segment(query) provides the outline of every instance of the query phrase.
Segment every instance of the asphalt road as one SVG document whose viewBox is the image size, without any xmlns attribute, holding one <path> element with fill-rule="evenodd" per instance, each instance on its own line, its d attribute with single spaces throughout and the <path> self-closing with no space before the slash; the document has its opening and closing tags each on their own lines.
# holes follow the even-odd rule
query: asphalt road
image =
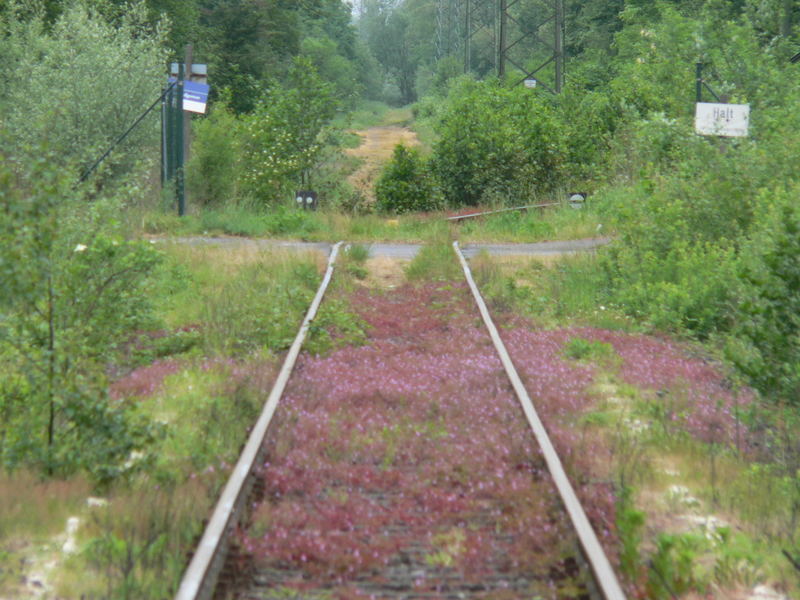
<svg viewBox="0 0 800 600">
<path fill-rule="evenodd" d="M 464 244 L 461 249 L 467 258 L 472 258 L 484 249 L 490 256 L 549 256 L 579 253 L 589 251 L 610 243 L 611 238 L 592 238 L 589 239 L 518 244 Z M 304 242 L 232 237 L 198 237 L 165 238 L 153 240 L 159 243 L 167 243 L 171 242 L 195 246 L 212 246 L 234 248 L 248 246 L 267 249 L 287 249 L 301 251 L 318 251 L 328 255 L 332 244 L 325 242 Z M 419 244 L 387 243 L 380 242 L 378 243 L 361 243 L 368 248 L 370 257 L 380 257 L 405 260 L 411 260 L 423 246 Z"/>
</svg>

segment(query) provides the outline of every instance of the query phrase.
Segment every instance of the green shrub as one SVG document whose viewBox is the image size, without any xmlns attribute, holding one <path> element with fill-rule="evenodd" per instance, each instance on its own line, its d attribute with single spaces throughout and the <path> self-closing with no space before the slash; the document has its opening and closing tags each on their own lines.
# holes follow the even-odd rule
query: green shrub
<svg viewBox="0 0 800 600">
<path fill-rule="evenodd" d="M 537 195 L 553 189 L 561 180 L 566 157 L 565 142 L 561 125 L 553 108 L 539 95 L 521 87 L 507 88 L 496 82 L 477 82 L 463 80 L 451 90 L 445 111 L 436 126 L 440 139 L 434 146 L 433 167 L 448 202 L 454 205 L 472 205 L 495 199 L 510 204 L 522 204 Z"/>
<path fill-rule="evenodd" d="M 614 356 L 614 349 L 610 344 L 597 341 L 593 341 L 578 337 L 573 337 L 564 345 L 564 352 L 567 357 L 577 360 L 596 359 L 607 359 Z"/>
<path fill-rule="evenodd" d="M 242 190 L 260 205 L 270 205 L 292 191 L 292 187 L 300 182 L 304 173 L 315 165 L 323 148 L 320 134 L 325 126 L 334 116 L 337 107 L 332 86 L 323 81 L 312 64 L 305 58 L 296 58 L 286 85 L 274 84 L 252 114 L 243 117 L 240 128 L 243 160 L 242 173 Z"/>
<path fill-rule="evenodd" d="M 742 261 L 741 278 L 745 287 L 742 301 L 738 307 L 734 336 L 738 339 L 729 348 L 729 355 L 742 370 L 762 389 L 796 401 L 800 394 L 800 282 L 800 211 L 796 204 L 796 192 L 777 191 L 773 193 L 751 242 L 747 247 Z M 731 351 L 738 345 L 739 352 Z M 767 203 L 767 194 L 761 198 Z"/>
<path fill-rule="evenodd" d="M 0 464 L 7 467 L 30 466 L 61 477 L 82 469 L 104 484 L 124 471 L 124 464 L 131 452 L 151 442 L 157 431 L 137 415 L 134 407 L 112 403 L 107 394 L 106 371 L 132 334 L 154 322 L 148 294 L 151 274 L 161 257 L 148 242 L 125 240 L 114 219 L 121 207 L 118 201 L 99 201 L 89 204 L 74 194 L 70 181 L 46 155 L 15 173 L 9 170 L 10 161 L 0 161 L 0 194 L 7 210 L 0 212 L 0 362 Z"/>
<path fill-rule="evenodd" d="M 376 185 L 376 193 L 378 209 L 382 211 L 398 213 L 435 210 L 440 204 L 438 195 L 427 168 L 417 149 L 398 145 L 394 149 L 392 160 L 388 163 Z"/>
<path fill-rule="evenodd" d="M 322 229 L 322 225 L 316 213 L 300 210 L 294 207 L 288 208 L 282 206 L 265 214 L 263 218 L 263 222 L 266 232 L 271 235 L 290 235 L 302 237 Z"/>
<path fill-rule="evenodd" d="M 695 566 L 696 556 L 707 544 L 706 540 L 699 534 L 669 534 L 661 533 L 656 540 L 656 551 L 650 562 L 651 572 L 648 583 L 648 597 L 657 600 L 664 600 L 693 591 L 702 591 L 706 588 L 703 578 L 696 573 Z"/>
<path fill-rule="evenodd" d="M 208 117 L 193 121 L 194 137 L 191 157 L 187 165 L 187 187 L 192 200 L 204 206 L 217 206 L 232 201 L 237 197 L 238 169 L 240 163 L 236 132 L 238 123 L 235 116 L 230 112 L 225 103 L 216 103 Z"/>
<path fill-rule="evenodd" d="M 52 23 L 48 23 L 43 11 L 37 11 L 38 2 L 8 2 L 0 19 L 0 36 L 2 40 L 0 76 L 0 111 L 3 126 L 10 134 L 4 145 L 10 154 L 35 156 L 45 139 L 52 153 L 51 160 L 63 169 L 75 169 L 73 176 L 89 167 L 160 94 L 166 59 L 164 29 L 152 30 L 146 2 L 131 2 L 113 23 L 103 15 L 102 3 L 86 2 L 64 3 L 64 12 Z M 158 144 L 159 127 L 157 119 L 151 113 L 106 160 L 94 179 L 96 184 L 108 175 L 117 176 L 127 172 Z"/>
</svg>

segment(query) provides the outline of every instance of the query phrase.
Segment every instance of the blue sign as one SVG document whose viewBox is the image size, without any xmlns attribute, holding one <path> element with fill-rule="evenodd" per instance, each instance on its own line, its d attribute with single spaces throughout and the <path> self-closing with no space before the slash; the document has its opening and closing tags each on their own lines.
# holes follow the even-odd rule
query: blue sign
<svg viewBox="0 0 800 600">
<path fill-rule="evenodd" d="M 209 85 L 188 80 L 184 80 L 183 110 L 203 114 L 205 113 L 208 96 L 210 89 Z M 176 78 L 170 76 L 169 83 L 176 81 Z"/>
<path fill-rule="evenodd" d="M 184 83 L 183 110 L 203 114 L 205 113 L 210 87 L 206 84 L 186 80 Z"/>
</svg>

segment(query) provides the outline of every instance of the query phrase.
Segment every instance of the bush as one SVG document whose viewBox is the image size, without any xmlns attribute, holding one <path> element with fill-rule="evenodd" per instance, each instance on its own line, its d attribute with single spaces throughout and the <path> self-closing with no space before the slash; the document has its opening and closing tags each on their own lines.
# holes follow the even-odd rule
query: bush
<svg viewBox="0 0 800 600">
<path fill-rule="evenodd" d="M 525 88 L 506 88 L 496 82 L 477 82 L 463 80 L 451 90 L 447 107 L 436 127 L 441 139 L 434 145 L 433 167 L 448 202 L 454 205 L 474 205 L 498 196 L 506 203 L 520 204 L 537 195 L 551 190 L 560 183 L 566 158 L 565 141 L 554 109 L 538 95 Z"/>
<path fill-rule="evenodd" d="M 800 273 L 800 210 L 795 203 L 796 195 L 783 191 L 773 192 L 773 197 L 759 221 L 758 230 L 743 254 L 741 278 L 745 286 L 744 298 L 738 308 L 734 334 L 736 339 L 729 349 L 729 354 L 736 364 L 762 389 L 796 401 L 800 394 Z"/>
<path fill-rule="evenodd" d="M 377 208 L 382 211 L 399 213 L 434 210 L 440 206 L 438 194 L 424 160 L 416 148 L 407 148 L 402 145 L 396 145 L 392 159 L 385 168 L 376 185 Z"/>
<path fill-rule="evenodd" d="M 207 206 L 218 206 L 237 198 L 238 169 L 240 164 L 236 132 L 237 128 L 237 119 L 223 101 L 215 104 L 208 117 L 193 121 L 194 137 L 191 157 L 187 165 L 187 186 L 191 198 L 199 204 Z"/>
<path fill-rule="evenodd" d="M 293 186 L 300 182 L 304 174 L 315 165 L 323 149 L 320 133 L 335 114 L 336 103 L 332 86 L 321 79 L 316 70 L 307 59 L 297 58 L 290 73 L 289 82 L 286 86 L 276 84 L 270 89 L 252 114 L 243 117 L 241 124 L 241 135 L 243 166 L 242 175 L 243 191 L 261 205 L 269 205 L 291 192 Z"/>
</svg>

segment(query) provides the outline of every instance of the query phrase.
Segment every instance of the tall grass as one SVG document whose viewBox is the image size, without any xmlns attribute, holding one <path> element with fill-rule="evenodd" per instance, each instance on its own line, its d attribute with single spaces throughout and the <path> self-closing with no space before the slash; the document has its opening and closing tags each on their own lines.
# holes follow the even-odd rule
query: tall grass
<svg viewBox="0 0 800 600">
<path fill-rule="evenodd" d="M 515 260 L 502 260 L 481 252 L 472 262 L 472 269 L 481 286 L 482 293 L 499 309 L 508 309 L 533 319 L 540 323 L 556 325 L 577 322 L 612 329 L 635 329 L 632 322 L 620 314 L 608 300 L 605 277 L 599 268 L 597 257 L 593 254 L 581 254 L 558 256 L 551 258 L 519 258 Z"/>
<path fill-rule="evenodd" d="M 434 280 L 442 280 L 447 281 L 463 279 L 462 271 L 452 247 L 449 243 L 441 241 L 422 248 L 406 269 L 406 276 L 409 281 Z"/>
<path fill-rule="evenodd" d="M 27 542 L 42 536 L 48 536 L 63 532 L 68 517 L 80 512 L 91 489 L 87 481 L 79 476 L 68 480 L 42 480 L 41 476 L 24 471 L 17 471 L 10 473 L 0 471 L 0 547 L 11 539 L 22 534 Z"/>
<path fill-rule="evenodd" d="M 343 239 L 366 242 L 381 241 L 426 242 L 448 231 L 463 242 L 514 242 L 519 243 L 590 238 L 613 233 L 612 227 L 591 211 L 578 211 L 568 208 L 505 213 L 461 221 L 457 223 L 447 221 L 448 212 L 438 212 L 403 215 L 381 214 L 352 215 L 333 206 L 324 207 L 318 212 L 299 211 L 292 207 L 262 210 L 233 205 L 208 210 L 181 219 L 164 213 L 141 213 L 133 224 L 144 234 L 179 235 L 230 235 L 260 238 L 271 238 L 334 242 Z"/>
<path fill-rule="evenodd" d="M 202 529 L 202 521 L 213 505 L 213 497 L 209 492 L 217 489 L 201 478 L 194 478 L 170 488 L 143 483 L 131 489 L 122 489 L 111 497 L 108 506 L 92 509 L 80 530 L 81 552 L 70 559 L 57 580 L 58 597 L 73 598 L 114 598 L 122 600 L 132 600 L 142 598 L 167 598 L 172 596 L 185 567 L 187 553 Z"/>
</svg>

